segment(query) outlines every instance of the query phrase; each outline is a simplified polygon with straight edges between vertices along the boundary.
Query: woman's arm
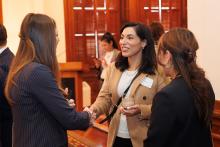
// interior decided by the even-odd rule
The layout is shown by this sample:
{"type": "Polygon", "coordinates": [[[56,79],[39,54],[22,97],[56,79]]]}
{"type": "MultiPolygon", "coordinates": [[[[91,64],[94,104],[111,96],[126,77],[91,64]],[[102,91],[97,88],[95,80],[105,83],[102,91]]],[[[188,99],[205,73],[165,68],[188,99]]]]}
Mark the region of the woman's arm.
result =
{"type": "Polygon", "coordinates": [[[61,91],[60,91],[58,87],[55,79],[50,70],[45,66],[37,66],[39,67],[35,68],[31,74],[29,81],[31,92],[34,96],[45,108],[64,128],[69,129],[85,129],[90,126],[89,125],[90,118],[88,112],[76,112],[73,108],[69,106],[61,91]]]}
{"type": "Polygon", "coordinates": [[[150,126],[148,132],[147,138],[144,142],[144,145],[147,147],[162,147],[166,146],[167,140],[170,140],[170,134],[174,124],[175,116],[175,111],[173,110],[173,106],[172,102],[167,94],[160,92],[155,96],[155,97],[153,101],[152,111],[150,119],[150,126]]]}

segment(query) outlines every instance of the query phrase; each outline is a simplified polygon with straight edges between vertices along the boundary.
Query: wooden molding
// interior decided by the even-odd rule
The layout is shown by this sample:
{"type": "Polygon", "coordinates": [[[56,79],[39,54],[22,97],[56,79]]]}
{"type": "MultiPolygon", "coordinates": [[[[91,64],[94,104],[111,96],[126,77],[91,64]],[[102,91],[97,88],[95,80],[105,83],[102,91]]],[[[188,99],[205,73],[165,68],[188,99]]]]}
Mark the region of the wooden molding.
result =
{"type": "Polygon", "coordinates": [[[82,111],[83,109],[83,103],[82,86],[82,81],[81,72],[86,69],[86,66],[81,62],[69,62],[65,63],[61,63],[59,64],[61,77],[63,79],[68,79],[68,83],[74,83],[72,84],[73,86],[75,88],[70,90],[74,91],[74,94],[76,106],[76,110],[78,111],[82,111]]]}

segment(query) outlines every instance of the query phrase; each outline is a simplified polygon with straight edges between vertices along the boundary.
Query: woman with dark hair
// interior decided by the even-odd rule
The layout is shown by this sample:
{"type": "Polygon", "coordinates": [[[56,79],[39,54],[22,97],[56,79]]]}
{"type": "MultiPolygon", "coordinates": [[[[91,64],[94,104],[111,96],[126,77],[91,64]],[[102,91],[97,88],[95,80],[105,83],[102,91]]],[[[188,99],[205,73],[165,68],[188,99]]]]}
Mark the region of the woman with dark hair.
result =
{"type": "Polygon", "coordinates": [[[156,95],[153,102],[150,126],[148,132],[148,137],[145,141],[144,145],[147,147],[212,147],[211,133],[210,128],[211,122],[215,99],[215,95],[209,80],[205,76],[205,72],[196,64],[196,52],[199,47],[196,39],[191,31],[183,28],[177,28],[171,30],[163,35],[159,41],[158,62],[163,68],[166,75],[171,77],[172,79],[171,83],[165,87],[159,92],[156,95]]]}
{"type": "Polygon", "coordinates": [[[154,43],[156,52],[157,54],[158,48],[158,42],[160,38],[165,32],[163,25],[159,22],[152,22],[149,26],[150,29],[154,40],[154,43]]]}
{"type": "Polygon", "coordinates": [[[60,87],[60,81],[58,64],[56,54],[56,49],[58,41],[55,22],[52,18],[42,14],[29,13],[24,17],[20,30],[20,40],[18,50],[11,66],[6,83],[5,92],[8,100],[12,107],[13,121],[13,146],[20,147],[66,147],[68,146],[66,129],[86,129],[89,125],[91,113],[87,112],[76,112],[73,108],[69,106],[67,101],[64,97],[60,87]]]}
{"type": "Polygon", "coordinates": [[[153,38],[156,45],[157,45],[159,40],[162,34],[163,35],[165,32],[163,25],[159,22],[152,22],[149,26],[152,33],[153,38]]]}
{"type": "Polygon", "coordinates": [[[146,132],[148,129],[151,106],[152,99],[158,90],[159,91],[164,85],[164,79],[157,74],[156,69],[157,66],[153,40],[150,32],[148,28],[144,25],[140,23],[127,23],[122,27],[120,32],[121,36],[119,43],[121,48],[121,52],[118,57],[115,63],[111,64],[108,68],[106,72],[106,78],[103,84],[98,96],[95,101],[90,108],[93,111],[98,115],[105,113],[105,114],[109,114],[109,112],[116,112],[114,113],[110,113],[107,118],[111,118],[109,128],[107,146],[110,147],[121,147],[119,146],[133,147],[131,146],[138,147],[143,146],[143,141],[147,136],[146,132]],[[115,111],[110,111],[113,109],[115,111]]]}
{"type": "Polygon", "coordinates": [[[118,46],[113,36],[110,32],[106,32],[102,37],[100,41],[100,49],[101,49],[104,51],[104,55],[102,59],[94,59],[94,61],[96,68],[100,70],[100,77],[103,81],[104,80],[106,72],[106,68],[107,68],[109,64],[115,61],[120,51],[118,50],[118,46]]]}

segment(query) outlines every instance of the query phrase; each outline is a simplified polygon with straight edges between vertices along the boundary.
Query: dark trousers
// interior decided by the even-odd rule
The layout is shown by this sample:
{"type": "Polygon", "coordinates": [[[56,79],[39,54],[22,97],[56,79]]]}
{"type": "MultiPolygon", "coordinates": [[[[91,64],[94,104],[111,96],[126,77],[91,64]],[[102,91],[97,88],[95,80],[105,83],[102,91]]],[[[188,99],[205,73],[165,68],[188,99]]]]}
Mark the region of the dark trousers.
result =
{"type": "Polygon", "coordinates": [[[115,141],[113,145],[113,147],[133,147],[132,144],[131,139],[122,138],[120,137],[116,137],[115,141]]]}
{"type": "Polygon", "coordinates": [[[12,147],[12,120],[3,120],[5,121],[1,121],[0,124],[0,138],[1,136],[0,141],[1,141],[0,144],[1,144],[0,147],[1,147],[2,144],[2,147],[12,147]]]}

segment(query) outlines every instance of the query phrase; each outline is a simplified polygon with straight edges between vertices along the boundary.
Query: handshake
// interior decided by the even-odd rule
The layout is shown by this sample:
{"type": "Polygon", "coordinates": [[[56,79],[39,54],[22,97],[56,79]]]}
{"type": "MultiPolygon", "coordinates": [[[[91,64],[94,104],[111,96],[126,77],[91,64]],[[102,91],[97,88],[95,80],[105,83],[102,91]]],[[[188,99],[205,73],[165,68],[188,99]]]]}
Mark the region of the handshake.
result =
{"type": "MultiPolygon", "coordinates": [[[[64,96],[65,96],[67,101],[69,105],[69,106],[74,108],[75,107],[75,103],[74,99],[73,99],[70,97],[71,93],[70,95],[71,91],[67,88],[64,88],[66,89],[62,92],[64,92],[64,96]]],[[[85,107],[83,111],[87,112],[89,114],[90,122],[90,126],[92,126],[95,121],[97,117],[95,112],[91,109],[87,107],[85,107]]]]}
{"type": "Polygon", "coordinates": [[[85,107],[83,111],[85,111],[89,114],[90,120],[90,126],[94,126],[93,125],[97,117],[96,113],[91,109],[87,107],[85,107]]]}
{"type": "MultiPolygon", "coordinates": [[[[83,111],[87,112],[89,114],[90,122],[90,126],[93,126],[93,124],[95,121],[97,117],[95,112],[91,109],[87,107],[85,107],[83,111]]],[[[67,99],[69,106],[74,107],[75,107],[75,103],[73,99],[69,99],[68,101],[67,99]]]]}
{"type": "MultiPolygon", "coordinates": [[[[91,109],[87,107],[85,107],[83,111],[87,112],[89,114],[90,122],[90,126],[93,126],[93,124],[95,121],[97,117],[95,112],[91,109]]],[[[75,103],[73,99],[69,99],[68,102],[69,106],[74,107],[75,107],[75,103]]]]}

